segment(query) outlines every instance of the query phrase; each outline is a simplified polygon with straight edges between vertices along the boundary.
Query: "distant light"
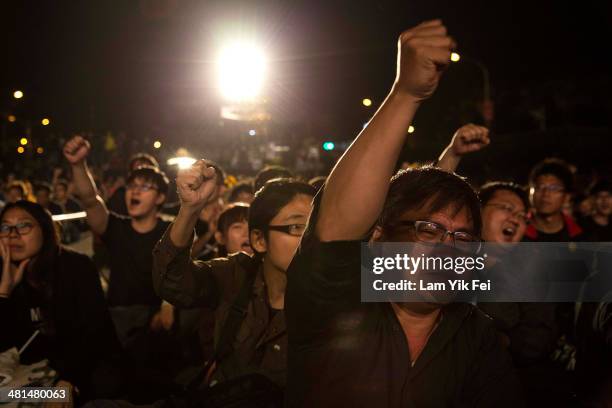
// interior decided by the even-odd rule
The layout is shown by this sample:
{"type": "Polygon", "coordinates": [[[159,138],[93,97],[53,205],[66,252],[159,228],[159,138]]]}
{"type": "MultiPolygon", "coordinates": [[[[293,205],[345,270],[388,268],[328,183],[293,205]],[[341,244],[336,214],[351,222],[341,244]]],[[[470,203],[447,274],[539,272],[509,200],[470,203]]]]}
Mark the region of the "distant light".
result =
{"type": "Polygon", "coordinates": [[[19,99],[23,98],[24,95],[22,91],[21,90],[17,90],[15,91],[14,91],[13,95],[15,99],[19,99]]]}
{"type": "Polygon", "coordinates": [[[256,130],[252,129],[250,130],[249,130],[248,134],[251,136],[256,136],[257,134],[256,130]]]}
{"type": "Polygon", "coordinates": [[[42,147],[38,147],[36,150],[37,153],[39,154],[43,154],[44,152],[44,148],[42,147]]]}
{"type": "Polygon", "coordinates": [[[410,125],[408,129],[408,133],[414,133],[415,129],[414,126],[410,125]]]}
{"type": "Polygon", "coordinates": [[[362,104],[367,107],[370,107],[372,104],[372,100],[368,98],[366,98],[362,100],[362,104]]]}
{"type": "Polygon", "coordinates": [[[23,146],[27,145],[28,143],[28,139],[26,138],[21,138],[20,140],[20,144],[23,146]]]}
{"type": "Polygon", "coordinates": [[[329,151],[334,150],[335,146],[336,145],[332,142],[327,141],[329,142],[324,142],[322,146],[323,148],[323,150],[329,151]]]}
{"type": "Polygon", "coordinates": [[[242,101],[253,101],[260,93],[264,82],[267,64],[266,59],[263,53],[255,44],[244,42],[237,42],[227,46],[221,52],[218,59],[218,66],[219,84],[221,92],[226,99],[237,102],[242,101]]]}
{"type": "Polygon", "coordinates": [[[197,160],[193,158],[189,157],[176,157],[169,159],[167,162],[168,165],[177,165],[180,169],[184,169],[188,168],[194,164],[197,160]]]}
{"type": "Polygon", "coordinates": [[[50,124],[50,120],[47,118],[43,118],[41,122],[43,126],[46,126],[50,124]]]}
{"type": "Polygon", "coordinates": [[[156,149],[160,149],[162,145],[162,143],[158,140],[153,143],[153,147],[156,149]]]}
{"type": "Polygon", "coordinates": [[[12,115],[9,115],[7,119],[8,119],[8,121],[12,123],[16,121],[16,116],[12,115]]]}
{"type": "Polygon", "coordinates": [[[17,149],[17,151],[19,154],[23,154],[25,151],[25,149],[21,146],[20,145],[17,149]]]}
{"type": "Polygon", "coordinates": [[[460,54],[456,53],[457,52],[452,52],[450,58],[452,62],[457,62],[459,61],[461,57],[460,54]]]}

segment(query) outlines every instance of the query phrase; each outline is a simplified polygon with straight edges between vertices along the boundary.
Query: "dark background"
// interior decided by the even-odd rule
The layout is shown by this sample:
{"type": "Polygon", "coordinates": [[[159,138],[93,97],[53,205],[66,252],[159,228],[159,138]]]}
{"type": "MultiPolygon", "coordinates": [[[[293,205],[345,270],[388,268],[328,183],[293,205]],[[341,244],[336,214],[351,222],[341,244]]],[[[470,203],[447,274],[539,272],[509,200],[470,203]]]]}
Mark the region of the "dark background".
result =
{"type": "Polygon", "coordinates": [[[443,0],[319,1],[261,0],[239,1],[171,0],[45,1],[2,1],[0,16],[2,35],[2,74],[0,78],[1,148],[4,171],[18,165],[17,142],[26,133],[38,144],[52,150],[73,131],[97,133],[122,132],[139,141],[162,140],[164,149],[196,145],[204,155],[207,144],[235,138],[245,129],[219,121],[219,96],[215,87],[214,60],[217,49],[233,35],[254,37],[266,48],[270,61],[267,96],[273,124],[268,127],[267,137],[346,141],[353,138],[385,96],[394,78],[395,44],[399,33],[425,19],[441,17],[458,43],[463,60],[451,66],[435,96],[419,112],[414,123],[416,130],[408,139],[404,157],[410,161],[435,158],[457,127],[470,121],[481,122],[482,73],[473,60],[485,65],[490,72],[495,115],[492,127],[493,146],[466,161],[464,171],[478,180],[493,177],[513,177],[523,182],[528,167],[545,156],[558,155],[576,163],[581,173],[607,172],[611,150],[611,57],[612,19],[609,2],[443,0]],[[23,90],[26,96],[18,102],[11,97],[15,89],[23,90]],[[360,103],[367,96],[375,103],[368,109],[360,103]],[[41,127],[40,118],[51,117],[51,126],[41,127]],[[9,113],[17,116],[16,123],[7,123],[9,113]]]}

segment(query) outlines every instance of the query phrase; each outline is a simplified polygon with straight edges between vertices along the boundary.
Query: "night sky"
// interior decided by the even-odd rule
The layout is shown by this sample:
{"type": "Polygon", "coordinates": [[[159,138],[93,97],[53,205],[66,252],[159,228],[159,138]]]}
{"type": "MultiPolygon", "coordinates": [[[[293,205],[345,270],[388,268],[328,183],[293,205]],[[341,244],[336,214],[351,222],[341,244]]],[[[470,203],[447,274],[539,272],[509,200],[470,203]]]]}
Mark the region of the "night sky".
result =
{"type": "MultiPolygon", "coordinates": [[[[203,1],[170,0],[56,1],[22,0],[3,2],[0,17],[3,43],[0,108],[3,116],[16,111],[23,117],[51,116],[55,131],[120,129],[139,134],[182,126],[202,127],[201,122],[212,121],[220,103],[214,80],[214,56],[224,41],[238,34],[255,38],[265,47],[271,61],[267,93],[274,121],[313,128],[324,138],[351,139],[375,110],[362,107],[361,98],[368,97],[380,104],[393,80],[396,38],[401,31],[423,20],[440,16],[456,39],[461,54],[488,66],[496,105],[496,129],[501,133],[537,130],[532,117],[525,112],[546,106],[546,128],[579,127],[610,129],[610,64],[612,20],[607,2],[445,0],[365,1],[203,1]],[[11,97],[13,89],[23,89],[27,97],[17,107],[11,97]]],[[[416,128],[432,134],[444,133],[467,120],[478,120],[477,104],[482,94],[481,74],[475,65],[464,61],[450,67],[437,94],[415,119],[416,128]]]]}

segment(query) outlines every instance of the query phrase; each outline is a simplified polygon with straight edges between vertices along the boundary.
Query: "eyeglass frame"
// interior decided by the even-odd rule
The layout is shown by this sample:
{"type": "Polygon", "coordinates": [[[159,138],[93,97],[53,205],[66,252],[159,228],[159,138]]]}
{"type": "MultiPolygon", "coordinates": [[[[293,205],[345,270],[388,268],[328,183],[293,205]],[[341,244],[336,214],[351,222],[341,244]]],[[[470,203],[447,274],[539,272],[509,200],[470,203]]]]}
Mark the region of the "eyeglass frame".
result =
{"type": "Polygon", "coordinates": [[[267,229],[269,230],[267,231],[276,231],[284,233],[288,235],[296,237],[300,237],[302,236],[304,232],[297,234],[293,234],[289,232],[290,228],[297,226],[300,226],[304,228],[304,231],[307,225],[299,223],[294,223],[296,224],[278,225],[268,225],[267,229]]]}
{"type": "Polygon", "coordinates": [[[496,207],[507,212],[512,215],[512,216],[523,220],[523,222],[527,225],[529,225],[531,221],[529,218],[529,213],[525,211],[513,211],[514,207],[513,206],[501,203],[488,203],[483,206],[483,207],[492,206],[496,207]],[[521,213],[525,214],[521,217],[516,215],[520,213],[521,213]]]}
{"type": "Polygon", "coordinates": [[[149,184],[140,184],[130,183],[126,185],[126,190],[132,190],[142,192],[155,191],[159,191],[159,189],[156,185],[148,183],[149,184]]]}
{"type": "Polygon", "coordinates": [[[430,243],[439,242],[444,242],[447,236],[452,236],[453,247],[457,249],[456,240],[456,234],[465,234],[470,237],[474,239],[473,241],[466,241],[466,243],[475,244],[479,244],[475,252],[475,253],[479,253],[482,249],[484,241],[479,237],[469,233],[465,231],[449,231],[442,225],[433,221],[427,220],[400,220],[397,222],[392,224],[392,228],[400,226],[406,226],[414,228],[416,238],[418,242],[430,243]],[[433,224],[436,228],[444,232],[441,237],[440,241],[428,241],[422,240],[418,238],[418,225],[422,223],[433,224]]]}
{"type": "Polygon", "coordinates": [[[19,237],[27,235],[36,227],[36,225],[29,221],[25,221],[27,222],[23,222],[12,225],[6,224],[0,224],[0,237],[4,238],[5,237],[9,237],[14,229],[15,232],[19,237]],[[19,227],[17,227],[21,224],[25,224],[30,226],[28,227],[30,227],[28,231],[23,233],[19,231],[19,227]],[[1,229],[8,226],[8,230],[6,234],[3,233],[1,229]]]}

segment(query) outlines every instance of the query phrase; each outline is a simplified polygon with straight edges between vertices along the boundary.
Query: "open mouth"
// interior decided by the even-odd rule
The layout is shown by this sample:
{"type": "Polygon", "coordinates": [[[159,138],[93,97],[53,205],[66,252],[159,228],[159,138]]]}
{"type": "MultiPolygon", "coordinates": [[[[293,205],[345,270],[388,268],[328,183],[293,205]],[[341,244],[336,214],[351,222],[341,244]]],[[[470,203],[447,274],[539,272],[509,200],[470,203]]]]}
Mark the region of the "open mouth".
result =
{"type": "Polygon", "coordinates": [[[512,227],[507,227],[502,230],[502,234],[506,237],[511,239],[512,238],[513,238],[516,232],[516,229],[512,227]]]}
{"type": "Polygon", "coordinates": [[[241,244],[241,250],[245,251],[249,251],[251,250],[251,246],[250,246],[249,242],[246,242],[241,244]]]}
{"type": "Polygon", "coordinates": [[[129,201],[131,207],[132,206],[136,206],[140,204],[142,202],[138,199],[136,199],[134,198],[129,201]]]}

